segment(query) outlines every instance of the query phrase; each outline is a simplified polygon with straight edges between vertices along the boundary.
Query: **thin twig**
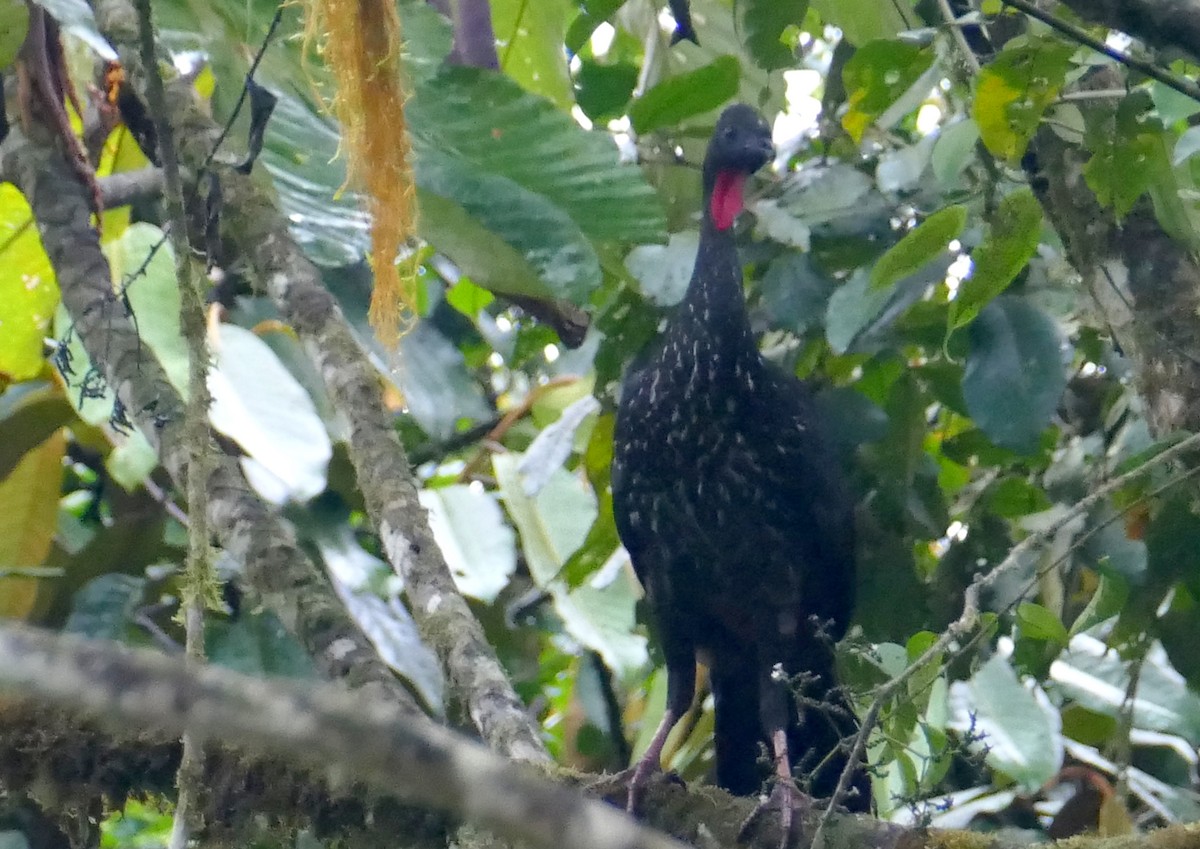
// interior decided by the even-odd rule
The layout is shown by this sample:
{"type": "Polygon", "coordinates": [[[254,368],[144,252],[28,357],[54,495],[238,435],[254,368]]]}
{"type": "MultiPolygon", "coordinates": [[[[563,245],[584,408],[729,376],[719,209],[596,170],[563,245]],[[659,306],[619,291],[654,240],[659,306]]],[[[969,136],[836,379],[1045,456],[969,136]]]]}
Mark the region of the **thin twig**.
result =
{"type": "MultiPolygon", "coordinates": [[[[248,96],[250,84],[265,53],[275,33],[281,22],[284,4],[280,3],[276,8],[273,18],[246,74],[241,91],[229,116],[213,146],[200,168],[201,173],[207,170],[214,160],[227,138],[248,96]]],[[[146,71],[150,71],[149,65],[146,71]]]]}
{"type": "Polygon", "coordinates": [[[964,60],[972,74],[979,74],[981,67],[978,58],[967,41],[959,21],[949,4],[949,0],[938,0],[938,9],[952,36],[964,60]]]}
{"type": "MultiPolygon", "coordinates": [[[[136,0],[140,56],[147,73],[146,92],[150,114],[158,137],[169,229],[181,298],[181,325],[189,351],[188,387],[189,395],[185,410],[184,432],[190,458],[186,476],[186,496],[191,519],[188,529],[188,550],[182,600],[185,629],[185,655],[190,661],[204,661],[204,609],[215,580],[209,549],[208,499],[209,439],[207,424],[209,397],[207,388],[208,356],[204,316],[202,282],[191,257],[182,181],[173,130],[167,118],[166,96],[158,62],[150,0],[136,0]]],[[[198,796],[203,790],[203,752],[190,732],[182,735],[182,757],[177,776],[177,801],[168,849],[186,849],[190,835],[197,827],[198,796]]]]}

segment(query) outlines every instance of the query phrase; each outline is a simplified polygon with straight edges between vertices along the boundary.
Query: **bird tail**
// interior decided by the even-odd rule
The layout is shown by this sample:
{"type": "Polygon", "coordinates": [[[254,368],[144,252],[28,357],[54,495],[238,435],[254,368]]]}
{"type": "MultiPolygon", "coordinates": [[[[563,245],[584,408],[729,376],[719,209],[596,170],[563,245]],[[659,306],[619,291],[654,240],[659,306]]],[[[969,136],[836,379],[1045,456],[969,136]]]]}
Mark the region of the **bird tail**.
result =
{"type": "Polygon", "coordinates": [[[716,776],[718,785],[734,795],[753,795],[762,787],[764,772],[757,766],[762,744],[765,740],[760,717],[757,665],[752,653],[745,656],[723,654],[714,658],[710,670],[710,679],[715,711],[714,743],[716,751],[716,776]]]}
{"type": "MultiPolygon", "coordinates": [[[[840,777],[848,762],[847,748],[860,726],[847,693],[837,682],[834,655],[827,646],[814,646],[793,668],[808,671],[797,683],[787,737],[795,774],[800,778],[807,792],[816,798],[829,798],[835,791],[840,777]]],[[[853,811],[868,811],[871,801],[869,778],[861,763],[850,786],[853,792],[839,804],[853,811]]]]}
{"type": "MultiPolygon", "coordinates": [[[[837,687],[833,655],[827,645],[816,645],[792,658],[791,668],[806,670],[795,689],[799,694],[789,700],[787,736],[793,771],[808,794],[818,798],[827,798],[833,795],[848,759],[845,745],[858,730],[859,724],[844,689],[837,687]]],[[[738,796],[758,793],[770,771],[760,764],[760,757],[770,750],[760,711],[758,665],[753,653],[723,653],[711,659],[710,678],[715,706],[716,779],[719,786],[738,796]]],[[[871,799],[869,779],[864,769],[858,770],[852,783],[852,793],[840,803],[852,811],[869,811],[871,799]]]]}

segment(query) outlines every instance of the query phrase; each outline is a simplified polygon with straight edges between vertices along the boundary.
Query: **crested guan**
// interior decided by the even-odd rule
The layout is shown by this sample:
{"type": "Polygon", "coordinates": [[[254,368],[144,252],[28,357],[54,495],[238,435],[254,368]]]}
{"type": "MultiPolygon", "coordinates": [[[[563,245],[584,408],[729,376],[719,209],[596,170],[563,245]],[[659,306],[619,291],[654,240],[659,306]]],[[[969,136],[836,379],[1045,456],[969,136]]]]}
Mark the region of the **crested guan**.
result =
{"type": "MultiPolygon", "coordinates": [[[[746,179],[768,161],[773,152],[768,125],[751,107],[730,105],[719,118],[703,166],[704,209],[698,255],[686,295],[669,318],[660,348],[626,375],[618,408],[612,475],[613,504],[618,531],[645,590],[666,662],[669,696],[663,720],[629,784],[629,810],[635,811],[644,780],[657,767],[668,732],[687,710],[694,695],[697,656],[708,666],[715,705],[716,782],[733,794],[752,795],[764,785],[758,762],[761,743],[775,759],[773,798],[782,806],[786,837],[793,803],[792,767],[813,777],[807,788],[813,796],[830,796],[847,759],[838,743],[858,728],[843,692],[836,688],[833,643],[845,633],[854,603],[855,578],[853,510],[835,455],[825,440],[809,387],[762,360],[748,321],[733,231],[746,179]]],[[[846,805],[863,810],[869,805],[866,776],[861,772],[846,805]]]]}

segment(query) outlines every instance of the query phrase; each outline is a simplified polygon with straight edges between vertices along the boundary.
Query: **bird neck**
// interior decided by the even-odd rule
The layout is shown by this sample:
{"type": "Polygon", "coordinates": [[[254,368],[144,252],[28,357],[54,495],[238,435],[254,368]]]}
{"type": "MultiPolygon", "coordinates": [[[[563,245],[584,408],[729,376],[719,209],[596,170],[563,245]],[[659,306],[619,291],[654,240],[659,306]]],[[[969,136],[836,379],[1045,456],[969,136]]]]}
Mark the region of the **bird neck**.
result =
{"type": "Polygon", "coordinates": [[[757,367],[760,359],[751,329],[743,295],[742,274],[732,227],[720,228],[707,208],[703,220],[695,267],[685,296],[672,319],[668,333],[676,344],[683,343],[691,355],[708,361],[716,370],[757,367]]]}

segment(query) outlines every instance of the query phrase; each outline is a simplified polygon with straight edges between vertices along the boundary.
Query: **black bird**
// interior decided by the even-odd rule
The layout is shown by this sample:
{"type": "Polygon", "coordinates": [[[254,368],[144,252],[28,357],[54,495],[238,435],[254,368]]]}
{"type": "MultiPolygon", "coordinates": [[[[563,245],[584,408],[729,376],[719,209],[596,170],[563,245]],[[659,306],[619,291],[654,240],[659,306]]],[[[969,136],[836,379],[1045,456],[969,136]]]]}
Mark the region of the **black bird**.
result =
{"type": "MultiPolygon", "coordinates": [[[[847,759],[838,743],[858,728],[845,696],[836,688],[833,643],[844,635],[855,602],[854,513],[835,454],[824,437],[809,386],[762,360],[748,321],[732,224],[743,209],[743,183],[773,156],[769,127],[750,106],[730,105],[719,118],[703,164],[704,211],[698,254],[687,293],[668,320],[660,348],[625,378],[618,411],[612,473],[613,504],[618,530],[644,587],[665,656],[668,678],[667,710],[650,746],[632,773],[628,806],[634,812],[644,780],[658,767],[665,738],[693,700],[697,656],[709,666],[714,701],[717,784],[740,796],[758,792],[765,776],[757,763],[762,742],[775,760],[775,798],[783,807],[785,835],[790,828],[793,797],[792,766],[814,777],[807,789],[815,796],[830,796],[847,759]]],[[[861,774],[847,805],[864,810],[869,803],[865,774],[861,774]]]]}
{"type": "Polygon", "coordinates": [[[669,0],[668,5],[675,20],[675,28],[670,41],[672,46],[683,40],[687,40],[699,46],[699,41],[692,22],[689,0],[669,0]]]}

